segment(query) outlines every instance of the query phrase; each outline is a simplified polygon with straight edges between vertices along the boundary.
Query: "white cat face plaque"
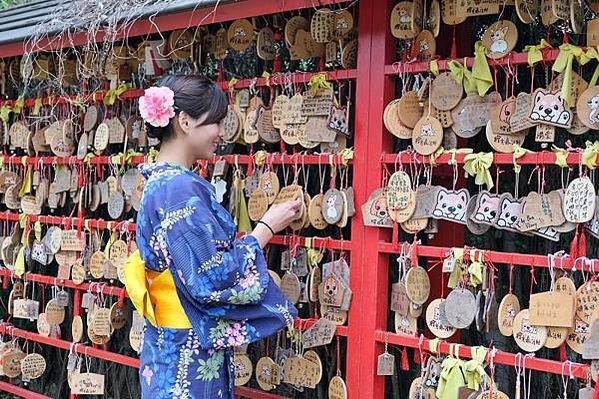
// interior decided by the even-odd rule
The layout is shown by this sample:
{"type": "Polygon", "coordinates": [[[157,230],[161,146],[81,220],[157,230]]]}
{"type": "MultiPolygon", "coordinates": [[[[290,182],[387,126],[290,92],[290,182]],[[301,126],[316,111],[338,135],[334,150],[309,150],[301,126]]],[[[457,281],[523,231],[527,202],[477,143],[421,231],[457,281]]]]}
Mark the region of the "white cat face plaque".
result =
{"type": "Polygon", "coordinates": [[[466,224],[466,211],[468,202],[470,198],[469,192],[465,189],[457,190],[459,191],[451,190],[447,190],[443,188],[439,190],[435,207],[433,211],[433,217],[437,219],[442,219],[455,222],[462,224],[466,224]]]}

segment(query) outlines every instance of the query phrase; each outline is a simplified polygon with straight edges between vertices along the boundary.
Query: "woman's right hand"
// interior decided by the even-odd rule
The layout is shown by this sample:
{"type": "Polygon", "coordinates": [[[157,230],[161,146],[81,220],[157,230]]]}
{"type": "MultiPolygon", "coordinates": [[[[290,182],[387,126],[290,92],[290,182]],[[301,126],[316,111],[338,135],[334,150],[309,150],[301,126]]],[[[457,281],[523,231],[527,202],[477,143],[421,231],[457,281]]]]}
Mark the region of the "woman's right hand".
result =
{"type": "Polygon", "coordinates": [[[303,197],[296,199],[297,200],[274,205],[267,211],[261,219],[265,223],[269,225],[276,234],[277,233],[285,229],[292,222],[298,218],[303,199],[303,197]]]}

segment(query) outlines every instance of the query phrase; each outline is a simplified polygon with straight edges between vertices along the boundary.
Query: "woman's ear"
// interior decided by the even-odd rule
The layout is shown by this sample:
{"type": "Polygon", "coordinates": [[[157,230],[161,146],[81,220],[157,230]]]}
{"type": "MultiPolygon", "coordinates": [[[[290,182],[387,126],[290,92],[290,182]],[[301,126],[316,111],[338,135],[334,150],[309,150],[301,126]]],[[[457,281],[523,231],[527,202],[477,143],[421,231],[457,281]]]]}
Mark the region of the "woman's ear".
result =
{"type": "Polygon", "coordinates": [[[177,121],[178,119],[179,126],[183,132],[187,134],[190,132],[191,128],[191,118],[188,114],[183,111],[181,111],[177,116],[177,121]]]}

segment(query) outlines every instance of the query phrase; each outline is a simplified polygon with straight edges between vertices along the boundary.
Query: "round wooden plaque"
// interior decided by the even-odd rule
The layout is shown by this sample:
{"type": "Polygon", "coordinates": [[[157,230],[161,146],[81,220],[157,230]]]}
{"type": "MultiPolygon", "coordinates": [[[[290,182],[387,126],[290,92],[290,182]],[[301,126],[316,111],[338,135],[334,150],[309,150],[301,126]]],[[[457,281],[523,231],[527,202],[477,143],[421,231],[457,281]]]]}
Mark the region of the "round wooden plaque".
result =
{"type": "Polygon", "coordinates": [[[566,340],[566,344],[575,352],[579,354],[583,354],[583,346],[585,342],[590,336],[590,329],[589,325],[585,321],[580,319],[577,316],[574,321],[574,327],[568,330],[568,335],[566,340]]]}
{"type": "Polygon", "coordinates": [[[513,335],[517,345],[523,350],[527,352],[536,352],[544,346],[547,339],[547,328],[543,326],[531,326],[529,319],[529,313],[528,309],[521,310],[515,317],[513,324],[513,335]]]}
{"type": "Polygon", "coordinates": [[[501,20],[492,24],[485,32],[482,38],[483,45],[486,49],[487,56],[492,59],[499,59],[504,57],[510,53],[515,47],[518,40],[518,31],[516,25],[512,22],[508,20],[501,20]]]}
{"type": "Polygon", "coordinates": [[[422,305],[427,301],[430,293],[430,280],[428,274],[425,269],[420,266],[410,267],[405,277],[406,293],[409,299],[415,304],[422,305]]]}
{"type": "Polygon", "coordinates": [[[595,130],[599,129],[599,86],[588,87],[578,98],[576,111],[579,119],[587,127],[595,130]]]}
{"type": "Polygon", "coordinates": [[[344,199],[341,192],[337,189],[331,188],[324,194],[321,207],[322,209],[322,215],[325,221],[330,224],[334,224],[338,223],[341,219],[343,215],[344,205],[344,199]]]}
{"type": "Polygon", "coordinates": [[[334,376],[330,381],[328,389],[329,399],[347,399],[347,388],[345,383],[343,379],[339,376],[334,376]]]}
{"type": "Polygon", "coordinates": [[[269,205],[273,203],[280,190],[280,185],[278,177],[275,172],[269,171],[263,174],[260,178],[259,184],[259,188],[265,191],[267,195],[269,205]]]}
{"type": "Polygon", "coordinates": [[[41,355],[36,353],[31,353],[23,358],[21,361],[21,366],[22,376],[27,379],[31,380],[36,379],[42,376],[46,369],[46,362],[45,358],[41,355]]]}
{"type": "Polygon", "coordinates": [[[443,72],[438,77],[433,80],[431,89],[432,93],[431,100],[434,107],[442,111],[449,111],[456,107],[462,99],[463,93],[463,88],[461,84],[455,81],[450,72],[443,72]]]}
{"type": "Polygon", "coordinates": [[[418,94],[414,91],[407,91],[399,100],[398,111],[398,115],[401,123],[409,128],[413,129],[418,121],[422,118],[423,110],[421,106],[419,101],[418,94]]]}
{"type": "Polygon", "coordinates": [[[249,20],[245,19],[238,19],[231,24],[227,32],[227,39],[230,47],[238,51],[242,51],[248,48],[254,39],[254,28],[252,24],[249,20]]]}
{"type": "Polygon", "coordinates": [[[507,336],[513,336],[513,324],[515,316],[520,312],[520,303],[517,296],[513,294],[506,294],[503,298],[499,306],[497,315],[498,319],[498,326],[500,331],[502,335],[507,336]]]}
{"type": "Polygon", "coordinates": [[[260,189],[256,189],[249,197],[248,206],[248,210],[249,216],[252,221],[257,221],[261,219],[268,209],[269,204],[268,201],[268,196],[265,190],[260,189]]]}
{"type": "Polygon", "coordinates": [[[446,299],[444,307],[447,320],[454,328],[463,329],[468,328],[473,322],[477,312],[476,299],[472,292],[467,289],[461,288],[456,288],[450,292],[446,299]]]}
{"type": "Polygon", "coordinates": [[[549,326],[548,329],[548,334],[547,339],[545,343],[546,348],[554,349],[559,347],[566,342],[568,335],[569,329],[566,327],[553,327],[549,326]]]}
{"type": "Polygon", "coordinates": [[[242,386],[248,383],[251,378],[253,371],[253,366],[251,361],[247,354],[238,354],[236,353],[233,357],[233,366],[235,377],[235,386],[242,386]]]}
{"type": "Polygon", "coordinates": [[[535,19],[539,12],[539,0],[515,0],[515,4],[516,12],[521,21],[527,24],[533,23],[535,19]]]}
{"type": "Polygon", "coordinates": [[[83,334],[83,321],[81,317],[82,316],[76,315],[78,316],[74,316],[72,323],[71,329],[73,340],[73,342],[80,342],[82,338],[83,334]]]}
{"type": "Polygon", "coordinates": [[[417,123],[413,130],[412,141],[414,149],[421,155],[429,155],[435,152],[440,147],[443,140],[443,129],[439,121],[435,118],[431,116],[423,116],[417,123]]]}
{"type": "Polygon", "coordinates": [[[435,336],[441,339],[446,339],[452,336],[456,331],[454,327],[449,325],[445,325],[441,320],[439,313],[439,306],[444,302],[444,298],[437,298],[429,303],[426,312],[426,322],[429,329],[435,336]]]}
{"type": "Polygon", "coordinates": [[[514,149],[514,144],[517,144],[518,146],[522,146],[528,133],[528,129],[523,131],[507,135],[508,134],[496,134],[491,126],[491,120],[487,124],[485,132],[488,141],[492,148],[499,152],[504,153],[513,153],[514,149]]]}

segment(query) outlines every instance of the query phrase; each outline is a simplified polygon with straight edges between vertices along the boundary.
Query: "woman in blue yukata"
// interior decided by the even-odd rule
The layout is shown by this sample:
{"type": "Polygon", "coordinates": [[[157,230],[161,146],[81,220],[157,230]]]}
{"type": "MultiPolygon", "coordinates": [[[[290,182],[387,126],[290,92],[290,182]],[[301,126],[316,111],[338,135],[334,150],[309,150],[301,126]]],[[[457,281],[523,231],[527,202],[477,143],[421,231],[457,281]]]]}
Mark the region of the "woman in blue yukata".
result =
{"type": "Polygon", "coordinates": [[[160,153],[155,163],[140,166],[146,180],[137,221],[136,237],[139,251],[132,255],[124,268],[127,290],[137,310],[146,319],[144,336],[140,356],[140,378],[142,399],[176,398],[180,399],[233,398],[234,376],[232,368],[232,348],[263,339],[292,324],[298,312],[270,278],[262,249],[274,234],[284,229],[298,216],[301,200],[271,207],[251,233],[240,239],[236,238],[236,228],[229,213],[217,202],[213,186],[190,169],[198,159],[212,159],[219,142],[228,105],[226,94],[212,82],[200,76],[168,76],[156,87],[148,89],[140,100],[140,113],[146,122],[149,136],[161,139],[160,153]]]}

